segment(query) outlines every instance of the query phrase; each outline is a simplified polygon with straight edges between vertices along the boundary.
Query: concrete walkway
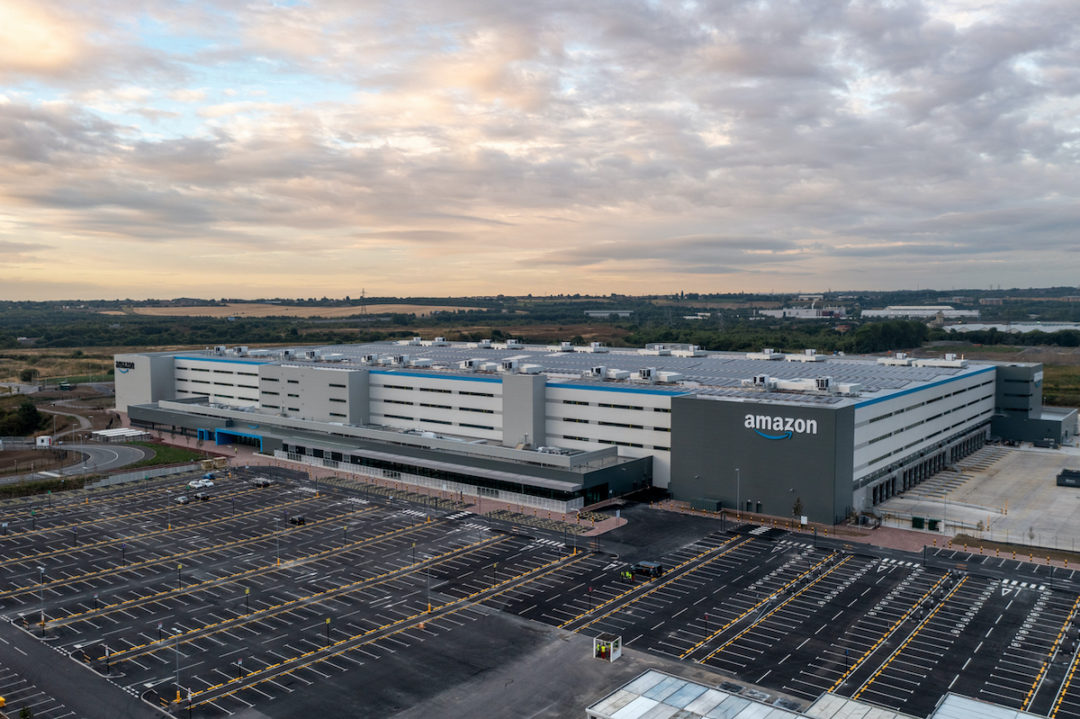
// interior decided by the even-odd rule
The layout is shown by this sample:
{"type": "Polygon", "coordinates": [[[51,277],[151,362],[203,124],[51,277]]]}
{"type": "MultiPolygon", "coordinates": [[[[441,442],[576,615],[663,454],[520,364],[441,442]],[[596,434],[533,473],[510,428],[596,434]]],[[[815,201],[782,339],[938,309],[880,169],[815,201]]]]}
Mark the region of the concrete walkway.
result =
{"type": "Polygon", "coordinates": [[[113,683],[101,680],[100,676],[85,666],[61,655],[50,645],[30,636],[26,632],[7,621],[0,621],[0,641],[5,663],[12,671],[39,687],[48,687],[48,694],[81,717],[108,717],[118,719],[148,719],[162,716],[158,711],[113,683]]]}
{"type": "Polygon", "coordinates": [[[153,440],[172,445],[202,451],[210,450],[230,457],[231,464],[235,466],[272,466],[306,471],[313,479],[342,478],[454,501],[466,502],[465,510],[479,514],[491,514],[500,510],[528,515],[541,519],[564,522],[588,527],[588,531],[578,536],[590,537],[597,536],[626,524],[626,519],[609,514],[606,520],[594,522],[577,518],[577,514],[569,513],[565,514],[487,498],[466,495],[375,477],[283,460],[259,454],[255,448],[247,445],[215,445],[211,442],[197,440],[193,437],[151,432],[153,440]]]}

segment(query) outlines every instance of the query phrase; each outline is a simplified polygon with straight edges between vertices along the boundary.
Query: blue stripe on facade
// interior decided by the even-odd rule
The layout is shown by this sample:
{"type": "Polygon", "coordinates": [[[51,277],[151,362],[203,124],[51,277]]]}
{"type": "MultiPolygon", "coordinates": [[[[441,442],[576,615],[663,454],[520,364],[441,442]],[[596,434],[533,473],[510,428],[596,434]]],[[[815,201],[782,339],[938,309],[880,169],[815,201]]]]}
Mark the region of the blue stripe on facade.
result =
{"type": "Polygon", "coordinates": [[[682,396],[694,393],[690,392],[673,390],[650,390],[634,388],[626,388],[606,386],[587,385],[583,385],[560,383],[548,383],[546,387],[564,388],[582,390],[614,392],[633,394],[640,394],[670,396],[682,396]]]}
{"type": "Polygon", "coordinates": [[[183,360],[194,361],[213,362],[248,365],[262,365],[269,364],[273,361],[262,361],[240,360],[213,358],[182,356],[174,356],[173,360],[183,360]]]}
{"type": "Polygon", "coordinates": [[[498,378],[476,377],[459,376],[455,375],[448,376],[431,373],[426,373],[407,372],[388,370],[369,370],[369,374],[376,374],[393,376],[416,377],[421,378],[458,380],[493,383],[502,383],[502,380],[498,378]]]}
{"type": "Polygon", "coordinates": [[[867,400],[857,403],[853,406],[857,409],[861,407],[868,406],[878,403],[891,400],[902,396],[919,392],[949,383],[976,376],[989,372],[995,371],[996,367],[987,367],[977,371],[920,386],[899,391],[886,396],[867,400]]]}

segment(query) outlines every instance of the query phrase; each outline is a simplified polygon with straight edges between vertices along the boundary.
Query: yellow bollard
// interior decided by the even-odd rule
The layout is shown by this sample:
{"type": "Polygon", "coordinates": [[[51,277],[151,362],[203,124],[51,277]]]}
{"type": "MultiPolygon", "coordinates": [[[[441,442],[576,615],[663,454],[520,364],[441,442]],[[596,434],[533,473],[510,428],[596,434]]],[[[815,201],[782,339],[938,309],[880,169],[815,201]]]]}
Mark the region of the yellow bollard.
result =
{"type": "Polygon", "coordinates": [[[1000,556],[998,548],[995,548],[995,557],[999,557],[1000,556]]]}

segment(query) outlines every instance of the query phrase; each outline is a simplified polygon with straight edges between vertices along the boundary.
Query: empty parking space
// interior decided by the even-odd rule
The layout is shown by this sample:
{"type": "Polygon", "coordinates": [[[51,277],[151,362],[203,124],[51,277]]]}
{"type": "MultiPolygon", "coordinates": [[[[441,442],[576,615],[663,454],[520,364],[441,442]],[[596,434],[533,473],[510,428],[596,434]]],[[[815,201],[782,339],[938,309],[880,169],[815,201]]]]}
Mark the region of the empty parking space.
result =
{"type": "MultiPolygon", "coordinates": [[[[0,538],[0,607],[6,619],[135,696],[165,710],[190,709],[192,716],[226,716],[250,709],[276,717],[327,680],[359,687],[384,662],[453,655],[461,636],[477,636],[493,614],[513,616],[582,635],[617,633],[628,647],[701,666],[810,701],[828,691],[923,716],[949,691],[1047,715],[1080,718],[1080,682],[1076,681],[1080,600],[1067,569],[1056,575],[1019,559],[973,555],[960,549],[943,549],[924,556],[864,548],[747,526],[695,535],[698,539],[651,557],[663,571],[637,567],[600,547],[577,552],[575,540],[471,514],[457,506],[424,506],[343,482],[315,485],[301,476],[284,476],[269,486],[255,486],[242,471],[198,490],[177,479],[148,480],[123,489],[0,504],[0,520],[9,524],[0,538]],[[177,502],[195,491],[207,491],[208,499],[177,502]]],[[[0,674],[0,695],[34,701],[34,716],[71,716],[43,687],[34,687],[9,671],[0,674]]]]}

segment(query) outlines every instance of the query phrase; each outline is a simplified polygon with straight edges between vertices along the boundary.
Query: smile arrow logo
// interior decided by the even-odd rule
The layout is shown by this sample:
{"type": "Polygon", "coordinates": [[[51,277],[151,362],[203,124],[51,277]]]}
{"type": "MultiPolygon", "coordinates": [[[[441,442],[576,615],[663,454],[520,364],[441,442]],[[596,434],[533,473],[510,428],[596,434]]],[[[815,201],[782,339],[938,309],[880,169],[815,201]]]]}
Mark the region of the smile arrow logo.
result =
{"type": "Polygon", "coordinates": [[[793,432],[790,430],[777,435],[773,435],[767,434],[759,430],[755,430],[755,433],[764,438],[771,440],[781,440],[790,438],[793,436],[793,432]]]}

